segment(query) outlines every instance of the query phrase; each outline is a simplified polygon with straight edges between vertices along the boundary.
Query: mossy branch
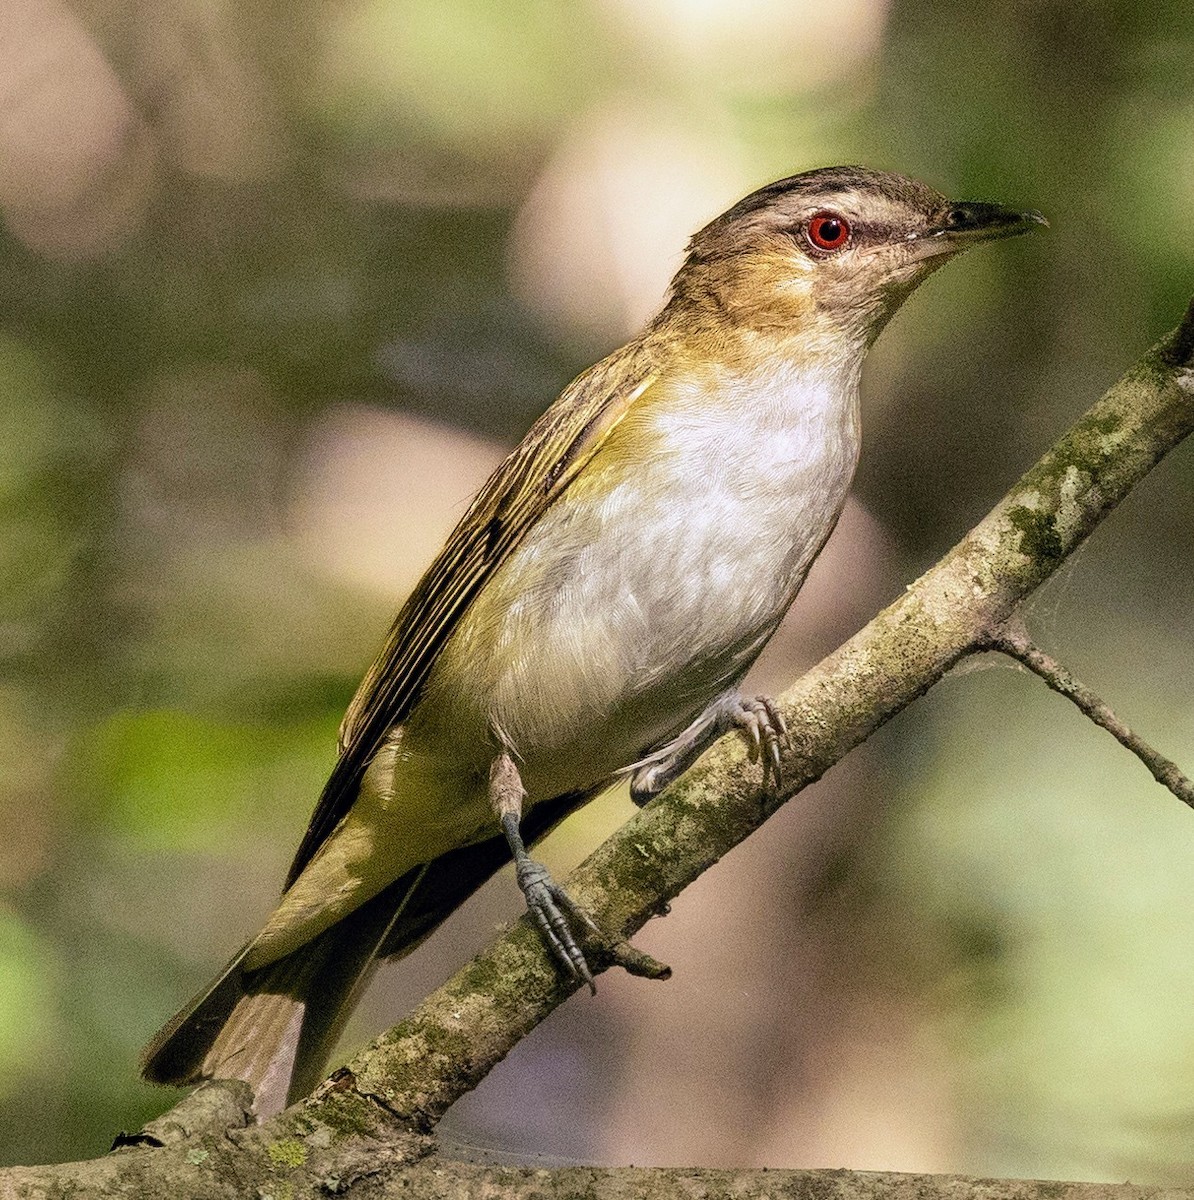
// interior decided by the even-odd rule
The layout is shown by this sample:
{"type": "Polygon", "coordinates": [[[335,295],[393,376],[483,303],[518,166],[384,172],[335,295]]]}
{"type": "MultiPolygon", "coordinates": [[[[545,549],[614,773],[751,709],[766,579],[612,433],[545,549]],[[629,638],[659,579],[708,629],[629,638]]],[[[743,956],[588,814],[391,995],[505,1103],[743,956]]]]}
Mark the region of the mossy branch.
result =
{"type": "MultiPolygon", "coordinates": [[[[666,969],[636,956],[625,942],[655,913],[775,811],[941,678],[960,658],[992,648],[1019,608],[1149,470],[1194,429],[1194,304],[1179,329],[1157,345],[1021,478],[986,518],[896,601],[786,692],[778,702],[791,734],[780,796],[766,794],[739,738],[726,738],[683,778],[613,835],[566,882],[604,932],[603,944],[587,946],[596,969],[633,962],[649,975],[666,969]]],[[[505,1193],[690,1196],[717,1185],[740,1195],[900,1196],[947,1200],[977,1192],[1000,1199],[1135,1200],[1139,1188],[835,1172],[535,1171],[460,1166],[433,1159],[426,1130],[576,988],[559,977],[529,921],[523,919],[307,1099],[262,1126],[243,1128],[244,1098],[233,1085],[206,1085],[219,1095],[154,1123],[151,1145],[132,1145],[94,1162],[0,1171],[0,1200],[18,1196],[166,1196],[451,1195],[487,1188],[505,1193]]],[[[1149,1191],[1148,1195],[1194,1200],[1194,1193],[1149,1191]]]]}

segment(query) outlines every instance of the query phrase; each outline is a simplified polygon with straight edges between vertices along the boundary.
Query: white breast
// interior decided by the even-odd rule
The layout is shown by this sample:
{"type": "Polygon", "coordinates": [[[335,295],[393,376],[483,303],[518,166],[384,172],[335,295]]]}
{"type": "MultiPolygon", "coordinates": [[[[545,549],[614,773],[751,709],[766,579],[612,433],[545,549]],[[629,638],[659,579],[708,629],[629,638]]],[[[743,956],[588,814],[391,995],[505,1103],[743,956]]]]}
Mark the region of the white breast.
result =
{"type": "Polygon", "coordinates": [[[435,671],[427,695],[472,740],[496,726],[523,758],[523,778],[533,799],[597,781],[687,724],[712,698],[739,680],[785,613],[843,506],[860,448],[856,375],[822,379],[785,366],[752,376],[731,375],[679,384],[643,412],[652,425],[649,456],[621,467],[599,497],[575,487],[553,506],[490,583],[445,652],[453,669],[435,671]],[[460,681],[459,689],[440,686],[448,674],[460,681]]]}

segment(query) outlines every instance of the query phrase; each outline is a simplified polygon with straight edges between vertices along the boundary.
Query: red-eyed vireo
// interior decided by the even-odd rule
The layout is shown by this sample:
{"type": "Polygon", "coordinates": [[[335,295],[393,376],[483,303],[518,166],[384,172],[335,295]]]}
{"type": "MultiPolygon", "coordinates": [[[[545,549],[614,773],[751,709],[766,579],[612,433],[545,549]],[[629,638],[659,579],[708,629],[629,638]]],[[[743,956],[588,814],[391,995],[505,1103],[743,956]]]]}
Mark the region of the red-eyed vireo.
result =
{"type": "Polygon", "coordinates": [[[278,908],[210,988],[165,1026],[145,1053],[146,1077],[175,1085],[215,1076],[247,1079],[264,1116],[317,1083],[327,1050],[376,960],[408,952],[502,863],[514,857],[517,880],[549,946],[566,972],[592,983],[575,934],[587,920],[524,847],[570,809],[618,777],[629,776],[636,801],[658,793],[726,730],[741,729],[776,778],[784,726],[768,700],[740,696],[737,685],[785,614],[842,510],[860,448],[858,380],[864,354],[902,301],[946,259],[977,243],[1025,232],[1044,222],[1040,214],[956,201],[899,175],[843,166],[793,176],[755,191],[695,235],[661,312],[639,336],[573,381],[488,481],[402,610],[342,723],[339,757],[299,849],[278,908]]]}

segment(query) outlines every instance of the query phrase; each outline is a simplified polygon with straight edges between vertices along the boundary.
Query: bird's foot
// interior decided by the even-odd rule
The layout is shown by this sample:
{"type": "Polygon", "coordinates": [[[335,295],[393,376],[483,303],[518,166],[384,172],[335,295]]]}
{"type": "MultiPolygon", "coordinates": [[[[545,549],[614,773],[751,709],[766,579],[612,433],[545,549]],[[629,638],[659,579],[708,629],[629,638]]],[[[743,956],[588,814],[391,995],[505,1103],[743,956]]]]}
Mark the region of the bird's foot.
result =
{"type": "Polygon", "coordinates": [[[592,973],[575,936],[574,927],[583,927],[593,933],[601,933],[592,919],[551,877],[546,867],[529,856],[522,839],[520,825],[522,801],[525,795],[516,765],[509,753],[502,753],[492,764],[490,775],[490,797],[514,859],[516,879],[543,940],[551,954],[571,977],[587,984],[592,994],[596,992],[592,973]]]}
{"type": "Polygon", "coordinates": [[[751,762],[762,761],[764,786],[780,787],[782,750],[789,744],[788,731],[782,715],[768,696],[745,698],[735,691],[718,697],[690,726],[674,739],[625,770],[630,776],[630,797],[639,806],[644,805],[686,771],[711,744],[731,729],[739,729],[747,741],[751,762]]]}
{"type": "Polygon", "coordinates": [[[599,934],[599,930],[587,912],[570,897],[568,893],[553,880],[545,866],[523,853],[522,857],[516,857],[516,879],[543,939],[555,959],[572,977],[586,984],[592,994],[596,993],[595,983],[584,954],[577,942],[573,929],[574,924],[584,926],[590,933],[599,934]]]}
{"type": "Polygon", "coordinates": [[[738,697],[738,706],[730,719],[747,740],[749,758],[753,762],[762,762],[764,789],[770,783],[771,789],[777,792],[782,785],[782,751],[790,745],[788,730],[783,717],[770,697],[761,695],[751,698],[738,697]]]}

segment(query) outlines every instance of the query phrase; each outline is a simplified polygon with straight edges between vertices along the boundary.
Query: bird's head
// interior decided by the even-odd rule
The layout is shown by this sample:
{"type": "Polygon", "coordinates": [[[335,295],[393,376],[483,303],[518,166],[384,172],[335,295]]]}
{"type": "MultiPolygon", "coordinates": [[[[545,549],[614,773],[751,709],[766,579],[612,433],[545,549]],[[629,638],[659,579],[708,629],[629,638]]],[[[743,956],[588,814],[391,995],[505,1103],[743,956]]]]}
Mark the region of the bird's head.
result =
{"type": "Polygon", "coordinates": [[[824,344],[861,351],[870,345],[899,305],[923,279],[949,258],[981,242],[1021,234],[1048,223],[1039,212],[1009,209],[995,204],[950,200],[926,185],[896,174],[848,166],[820,169],[783,179],[753,192],[699,231],[690,242],[687,259],[673,283],[672,301],[699,307],[707,321],[809,337],[810,347],[824,344]]]}

